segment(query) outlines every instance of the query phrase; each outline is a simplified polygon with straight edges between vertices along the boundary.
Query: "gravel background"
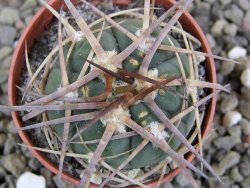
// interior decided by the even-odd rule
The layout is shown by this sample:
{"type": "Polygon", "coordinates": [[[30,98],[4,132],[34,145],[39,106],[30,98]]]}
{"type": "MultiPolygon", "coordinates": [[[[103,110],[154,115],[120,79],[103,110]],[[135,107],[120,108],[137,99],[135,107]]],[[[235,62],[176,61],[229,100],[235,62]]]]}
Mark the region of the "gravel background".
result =
{"type": "MultiPolygon", "coordinates": [[[[250,182],[250,87],[246,87],[246,78],[248,78],[248,83],[250,73],[245,70],[250,67],[250,57],[247,56],[240,59],[241,65],[236,65],[220,62],[216,63],[218,75],[218,82],[222,84],[231,84],[232,90],[231,95],[221,94],[218,99],[217,111],[214,123],[214,129],[209,138],[204,146],[204,152],[206,160],[211,164],[224,181],[226,187],[233,188],[250,188],[250,182]]],[[[236,54],[239,55],[246,50],[250,54],[250,23],[250,0],[195,0],[190,10],[205,32],[215,55],[228,56],[230,51],[233,53],[232,49],[239,50],[236,54]],[[242,48],[234,48],[238,46],[242,48]]],[[[17,145],[20,141],[17,135],[11,133],[14,125],[9,114],[4,114],[0,112],[0,188],[11,188],[15,187],[18,177],[25,172],[28,171],[44,176],[46,180],[47,187],[55,187],[54,178],[51,172],[47,170],[35,159],[31,155],[27,150],[17,145]]],[[[26,25],[30,20],[36,10],[40,7],[36,0],[0,0],[0,104],[7,104],[7,78],[13,50],[19,37],[26,25]]],[[[191,187],[183,175],[178,175],[171,184],[166,184],[162,187],[191,187]]],[[[205,181],[197,177],[198,183],[203,187],[215,188],[220,187],[216,181],[205,181]]],[[[65,183],[64,187],[74,187],[65,183]]]]}

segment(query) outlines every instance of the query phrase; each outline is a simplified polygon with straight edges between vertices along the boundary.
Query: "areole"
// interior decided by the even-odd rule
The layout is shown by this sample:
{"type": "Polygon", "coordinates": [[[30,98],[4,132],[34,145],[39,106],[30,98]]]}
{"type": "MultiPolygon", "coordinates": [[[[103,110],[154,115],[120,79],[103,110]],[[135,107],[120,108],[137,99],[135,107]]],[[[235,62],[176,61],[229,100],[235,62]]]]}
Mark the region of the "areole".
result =
{"type": "MultiPolygon", "coordinates": [[[[9,77],[8,89],[9,103],[11,105],[17,105],[17,89],[16,87],[19,83],[19,78],[21,74],[22,67],[24,64],[24,57],[25,43],[27,40],[28,49],[31,49],[34,42],[41,34],[49,24],[53,17],[51,13],[44,7],[38,11],[29,24],[19,40],[18,44],[15,50],[12,61],[9,77]]],[[[190,14],[186,11],[179,20],[186,30],[199,39],[202,44],[201,51],[212,55],[211,50],[205,37],[200,27],[190,14]]],[[[206,114],[203,123],[202,136],[204,139],[207,135],[211,127],[215,111],[216,98],[213,97],[206,110],[206,114]]],[[[42,153],[31,148],[29,148],[33,155],[47,168],[56,174],[58,171],[58,167],[50,162],[42,153]]],[[[207,58],[206,64],[207,74],[207,80],[214,83],[216,82],[216,75],[214,61],[212,58],[207,58]]],[[[35,146],[34,145],[26,132],[18,132],[25,145],[35,146]]],[[[12,112],[12,117],[16,127],[20,128],[23,126],[20,118],[17,112],[12,112]]],[[[173,170],[164,177],[163,182],[169,181],[181,171],[177,169],[173,170]]],[[[162,5],[167,8],[171,7],[175,3],[174,0],[157,0],[156,2],[162,5]]],[[[79,179],[75,178],[68,174],[64,173],[63,178],[69,181],[74,184],[79,184],[79,179]]],[[[62,2],[58,0],[52,0],[48,3],[57,10],[61,9],[62,2]]],[[[158,180],[147,183],[148,186],[154,187],[158,180]]],[[[190,161],[192,161],[195,155],[189,154],[187,158],[190,161]]],[[[118,1],[122,4],[127,1],[118,1]]],[[[98,187],[93,184],[91,184],[91,187],[98,187]]],[[[75,4],[78,1],[74,1],[75,4]]]]}

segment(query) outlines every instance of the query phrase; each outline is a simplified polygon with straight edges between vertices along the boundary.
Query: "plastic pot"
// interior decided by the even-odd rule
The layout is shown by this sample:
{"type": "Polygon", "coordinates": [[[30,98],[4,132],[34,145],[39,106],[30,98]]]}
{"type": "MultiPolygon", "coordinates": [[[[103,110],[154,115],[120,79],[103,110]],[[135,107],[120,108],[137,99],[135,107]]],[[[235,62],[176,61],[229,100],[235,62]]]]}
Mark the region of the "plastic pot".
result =
{"type": "MultiPolygon", "coordinates": [[[[49,24],[51,21],[53,16],[47,9],[43,7],[38,11],[29,24],[23,33],[14,52],[9,75],[8,88],[8,96],[10,105],[17,105],[17,90],[16,86],[19,85],[20,77],[22,68],[25,64],[24,58],[25,46],[26,40],[27,42],[28,49],[31,49],[33,45],[35,40],[38,39],[41,34],[49,24]]],[[[201,51],[212,55],[211,50],[203,32],[198,24],[188,12],[185,12],[179,20],[185,29],[189,32],[194,36],[199,39],[202,44],[201,51]]],[[[202,134],[203,140],[207,135],[211,128],[215,110],[216,101],[216,97],[213,97],[206,109],[206,113],[205,117],[203,121],[202,130],[202,134]]],[[[56,174],[58,173],[58,166],[55,165],[50,161],[40,152],[31,148],[29,148],[32,154],[47,168],[51,171],[56,174]]],[[[206,62],[206,66],[207,80],[211,82],[216,83],[216,74],[214,62],[213,58],[207,58],[206,62]]],[[[24,143],[29,146],[34,146],[28,134],[24,131],[18,133],[24,143]]],[[[14,123],[17,128],[23,127],[23,124],[17,112],[12,112],[12,116],[14,123]]],[[[181,171],[178,169],[173,170],[164,177],[162,183],[169,181],[181,171]]],[[[79,184],[80,180],[66,173],[63,173],[63,178],[68,181],[74,184],[79,184]]],[[[162,5],[167,8],[171,7],[175,2],[174,0],[157,0],[156,2],[162,5]]],[[[48,3],[57,10],[61,9],[62,4],[62,0],[52,0],[48,3]]],[[[157,180],[155,180],[146,184],[149,186],[155,187],[157,180]]],[[[115,0],[122,4],[127,4],[130,0],[115,0]]],[[[192,162],[194,155],[188,153],[187,159],[192,162]]],[[[91,187],[98,187],[93,184],[91,184],[91,187]]],[[[95,3],[96,3],[100,0],[96,0],[95,3]]]]}

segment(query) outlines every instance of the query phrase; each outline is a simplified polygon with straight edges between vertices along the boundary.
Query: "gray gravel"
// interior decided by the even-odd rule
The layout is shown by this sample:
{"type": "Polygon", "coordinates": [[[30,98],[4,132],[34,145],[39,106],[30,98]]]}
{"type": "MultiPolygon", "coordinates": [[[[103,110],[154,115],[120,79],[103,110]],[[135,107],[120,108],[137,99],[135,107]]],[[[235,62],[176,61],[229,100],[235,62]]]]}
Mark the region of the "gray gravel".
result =
{"type": "Polygon", "coordinates": [[[14,40],[17,34],[16,29],[12,27],[7,25],[2,25],[1,23],[0,28],[0,37],[1,35],[0,42],[1,46],[4,45],[13,46],[14,44],[14,40]]]}
{"type": "MultiPolygon", "coordinates": [[[[242,65],[236,65],[224,62],[217,62],[218,82],[224,85],[230,83],[233,91],[231,95],[221,95],[218,99],[218,105],[214,123],[214,129],[210,136],[204,145],[204,157],[215,169],[222,178],[228,188],[250,188],[250,140],[247,144],[242,138],[250,137],[250,88],[244,87],[240,81],[240,75],[245,69],[250,67],[250,56],[239,59],[242,65]],[[230,126],[224,126],[222,120],[226,112],[240,112],[242,118],[236,123],[230,126]]],[[[195,0],[192,8],[192,13],[205,32],[209,42],[215,55],[227,56],[229,50],[237,46],[247,49],[248,55],[250,55],[250,16],[250,0],[195,0]]],[[[17,135],[13,133],[14,127],[9,114],[4,114],[0,112],[0,188],[14,188],[17,179],[24,171],[30,171],[34,173],[45,177],[48,187],[55,187],[55,179],[53,174],[42,166],[37,160],[33,158],[26,148],[21,147],[16,144],[21,142],[17,135]]],[[[7,104],[7,82],[8,72],[13,50],[17,41],[16,41],[38,7],[38,3],[34,0],[2,0],[0,3],[0,98],[0,104],[7,104]]],[[[166,188],[179,187],[187,188],[191,186],[182,174],[176,177],[172,182],[161,186],[166,188]]],[[[200,187],[211,188],[221,187],[218,182],[210,181],[205,181],[194,175],[200,187]]],[[[64,187],[74,187],[65,183],[64,187]]],[[[195,164],[199,165],[198,161],[194,161],[195,164]]]]}

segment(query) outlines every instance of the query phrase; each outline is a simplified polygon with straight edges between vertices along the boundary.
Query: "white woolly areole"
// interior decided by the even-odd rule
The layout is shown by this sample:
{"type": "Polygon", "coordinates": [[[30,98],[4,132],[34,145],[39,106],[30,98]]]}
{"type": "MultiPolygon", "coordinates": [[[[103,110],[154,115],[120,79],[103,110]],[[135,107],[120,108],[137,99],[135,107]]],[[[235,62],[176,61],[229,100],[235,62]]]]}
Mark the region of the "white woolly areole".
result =
{"type": "MultiPolygon", "coordinates": [[[[140,51],[145,53],[151,48],[154,43],[156,39],[153,37],[150,36],[148,37],[144,40],[142,41],[138,47],[138,51],[139,49],[140,51]]],[[[142,33],[140,29],[138,29],[135,33],[135,35],[139,37],[141,34],[142,33]]]]}
{"type": "Polygon", "coordinates": [[[192,93],[196,95],[197,97],[198,91],[197,87],[193,87],[189,86],[190,87],[186,87],[188,95],[189,94],[191,94],[192,93]]]}
{"type": "Polygon", "coordinates": [[[71,98],[78,97],[79,96],[77,91],[72,91],[74,92],[70,92],[65,95],[65,97],[71,98]]]}
{"type": "Polygon", "coordinates": [[[143,172],[139,167],[138,169],[134,169],[123,172],[129,177],[132,178],[136,178],[139,174],[143,174],[143,172]]]}
{"type": "Polygon", "coordinates": [[[102,178],[98,173],[94,172],[91,177],[90,180],[90,182],[95,184],[100,185],[102,182],[102,178]]]}
{"type": "MultiPolygon", "coordinates": [[[[117,68],[121,68],[121,64],[117,64],[115,65],[110,63],[110,59],[114,56],[118,54],[117,53],[114,49],[113,51],[105,51],[106,54],[104,55],[107,56],[103,59],[98,59],[97,57],[93,58],[93,62],[95,62],[97,64],[103,66],[101,67],[105,67],[105,68],[114,72],[117,72],[117,68]]],[[[91,69],[95,68],[95,66],[91,65],[91,69]]]]}
{"type": "Polygon", "coordinates": [[[83,39],[84,38],[84,34],[80,31],[76,31],[73,35],[72,37],[74,38],[72,40],[75,42],[77,42],[83,39]]]}
{"type": "Polygon", "coordinates": [[[163,130],[162,132],[159,128],[160,125],[159,122],[151,122],[149,125],[150,132],[156,137],[160,140],[164,139],[170,136],[168,134],[167,132],[163,130]]]}
{"type": "Polygon", "coordinates": [[[206,59],[206,57],[201,55],[196,57],[197,61],[198,65],[199,64],[205,61],[206,59]]]}
{"type": "Polygon", "coordinates": [[[116,125],[116,131],[119,135],[120,134],[126,133],[126,126],[120,119],[120,117],[128,117],[129,119],[130,115],[128,110],[124,110],[120,105],[118,108],[112,110],[104,116],[101,118],[100,119],[102,123],[106,126],[109,123],[114,123],[112,124],[116,125]]]}

